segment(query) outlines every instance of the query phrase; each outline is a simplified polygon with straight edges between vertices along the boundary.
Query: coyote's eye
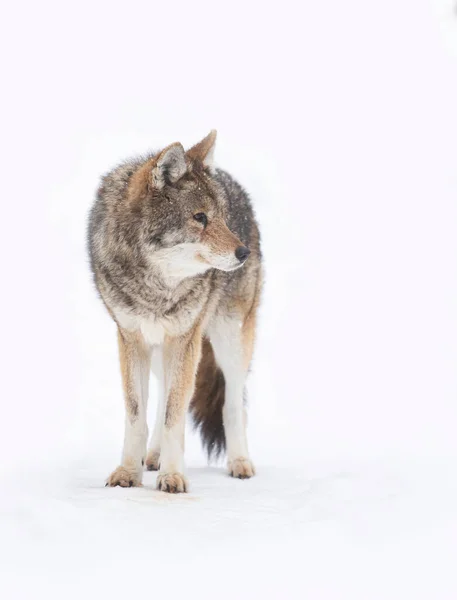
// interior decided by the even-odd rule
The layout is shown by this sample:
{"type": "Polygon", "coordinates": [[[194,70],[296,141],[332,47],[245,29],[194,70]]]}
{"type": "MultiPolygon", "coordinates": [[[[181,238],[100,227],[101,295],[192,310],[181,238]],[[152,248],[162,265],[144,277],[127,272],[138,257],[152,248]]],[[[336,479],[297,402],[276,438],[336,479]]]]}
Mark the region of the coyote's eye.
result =
{"type": "Polygon", "coordinates": [[[205,227],[207,226],[208,220],[206,214],[202,212],[195,214],[193,217],[196,221],[200,223],[205,227]]]}

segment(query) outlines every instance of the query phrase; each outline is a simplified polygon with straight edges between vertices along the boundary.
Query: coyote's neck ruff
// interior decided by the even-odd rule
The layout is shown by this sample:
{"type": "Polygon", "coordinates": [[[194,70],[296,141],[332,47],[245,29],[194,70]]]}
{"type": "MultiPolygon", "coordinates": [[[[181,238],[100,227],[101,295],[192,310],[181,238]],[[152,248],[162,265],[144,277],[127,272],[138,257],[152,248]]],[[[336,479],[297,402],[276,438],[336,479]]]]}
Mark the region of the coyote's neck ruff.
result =
{"type": "Polygon", "coordinates": [[[252,356],[257,311],[262,283],[259,232],[247,194],[226,172],[211,167],[216,134],[212,132],[186,153],[180,143],[173,144],[158,153],[125,162],[103,177],[90,217],[88,235],[90,259],[96,285],[104,303],[117,325],[122,377],[127,415],[122,463],[109,477],[107,484],[127,486],[141,484],[143,464],[151,471],[159,468],[158,489],[171,492],[185,491],[187,486],[183,473],[183,459],[185,415],[189,406],[209,455],[218,454],[226,448],[230,474],[242,478],[253,476],[254,469],[248,455],[243,400],[245,380],[252,356]],[[148,452],[146,415],[150,367],[157,376],[160,390],[156,420],[148,452]]]}

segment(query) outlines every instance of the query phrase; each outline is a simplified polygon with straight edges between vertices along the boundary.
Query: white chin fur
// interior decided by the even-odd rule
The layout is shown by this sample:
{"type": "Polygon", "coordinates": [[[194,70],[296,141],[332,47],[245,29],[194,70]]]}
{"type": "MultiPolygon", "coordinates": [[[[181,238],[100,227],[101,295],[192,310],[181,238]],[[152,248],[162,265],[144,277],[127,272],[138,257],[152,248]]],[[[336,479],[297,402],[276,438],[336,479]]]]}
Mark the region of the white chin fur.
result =
{"type": "Polygon", "coordinates": [[[159,267],[163,275],[167,279],[173,279],[178,280],[198,275],[208,270],[212,266],[202,261],[197,259],[198,249],[195,244],[188,244],[184,243],[168,248],[164,248],[154,252],[151,257],[151,260],[155,266],[159,267]]]}
{"type": "Polygon", "coordinates": [[[231,267],[220,267],[216,265],[212,265],[213,267],[214,268],[227,272],[235,271],[236,270],[243,266],[244,263],[240,263],[239,261],[236,262],[238,263],[231,267]]]}
{"type": "Polygon", "coordinates": [[[164,248],[156,251],[152,254],[151,259],[154,265],[160,268],[163,275],[166,279],[180,280],[189,277],[199,275],[212,268],[228,272],[233,271],[241,267],[243,263],[240,263],[232,254],[224,256],[216,255],[208,252],[206,247],[201,246],[197,244],[184,243],[168,248],[164,248]]]}
{"type": "Polygon", "coordinates": [[[231,271],[236,269],[240,267],[242,263],[239,262],[234,255],[234,252],[227,255],[219,255],[211,253],[205,248],[200,253],[206,262],[213,268],[224,271],[231,271]]]}

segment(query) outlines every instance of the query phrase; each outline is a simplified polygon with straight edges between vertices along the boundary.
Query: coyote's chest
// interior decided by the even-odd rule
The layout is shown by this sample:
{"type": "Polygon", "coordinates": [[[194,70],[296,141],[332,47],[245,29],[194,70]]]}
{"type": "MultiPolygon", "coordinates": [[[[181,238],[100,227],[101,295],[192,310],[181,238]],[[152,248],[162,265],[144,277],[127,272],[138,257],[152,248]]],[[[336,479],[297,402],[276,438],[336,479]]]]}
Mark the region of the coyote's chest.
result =
{"type": "Polygon", "coordinates": [[[133,315],[118,309],[113,311],[117,321],[121,328],[131,331],[140,331],[147,344],[152,346],[162,344],[167,335],[173,337],[182,335],[189,331],[197,320],[202,307],[197,305],[187,305],[181,309],[169,314],[159,315],[153,313],[143,316],[133,315]]]}
{"type": "Polygon", "coordinates": [[[145,286],[139,286],[142,296],[134,308],[126,307],[114,302],[107,302],[115,316],[117,322],[121,328],[131,331],[139,331],[149,345],[155,345],[162,344],[166,336],[175,337],[187,333],[203,315],[207,313],[213,302],[208,302],[209,298],[217,295],[210,293],[210,282],[207,277],[194,282],[190,281],[186,282],[179,288],[168,290],[161,290],[155,285],[145,286]]]}

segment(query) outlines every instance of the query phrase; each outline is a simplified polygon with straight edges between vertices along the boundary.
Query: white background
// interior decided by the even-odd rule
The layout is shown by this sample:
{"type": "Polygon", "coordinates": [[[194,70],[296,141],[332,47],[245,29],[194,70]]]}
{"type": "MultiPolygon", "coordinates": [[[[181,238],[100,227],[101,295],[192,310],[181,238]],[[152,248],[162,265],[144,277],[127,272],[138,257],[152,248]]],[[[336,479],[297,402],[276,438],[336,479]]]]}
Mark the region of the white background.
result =
{"type": "Polygon", "coordinates": [[[457,527],[456,423],[457,303],[457,14],[451,1],[386,0],[376,3],[357,0],[210,3],[212,2],[19,2],[4,9],[1,26],[1,243],[2,361],[0,570],[7,598],[120,596],[138,592],[149,595],[252,598],[456,598],[454,567],[457,527]],[[255,360],[249,384],[249,438],[259,476],[247,483],[225,478],[222,464],[208,468],[197,438],[189,431],[187,450],[191,495],[171,498],[154,491],[155,475],[147,473],[142,490],[104,489],[104,479],[119,461],[123,429],[123,410],[114,326],[97,298],[89,274],[85,245],[86,219],[100,175],[124,158],[180,140],[187,148],[216,127],[219,133],[215,160],[244,184],[253,200],[263,233],[266,281],[255,360]]]}

